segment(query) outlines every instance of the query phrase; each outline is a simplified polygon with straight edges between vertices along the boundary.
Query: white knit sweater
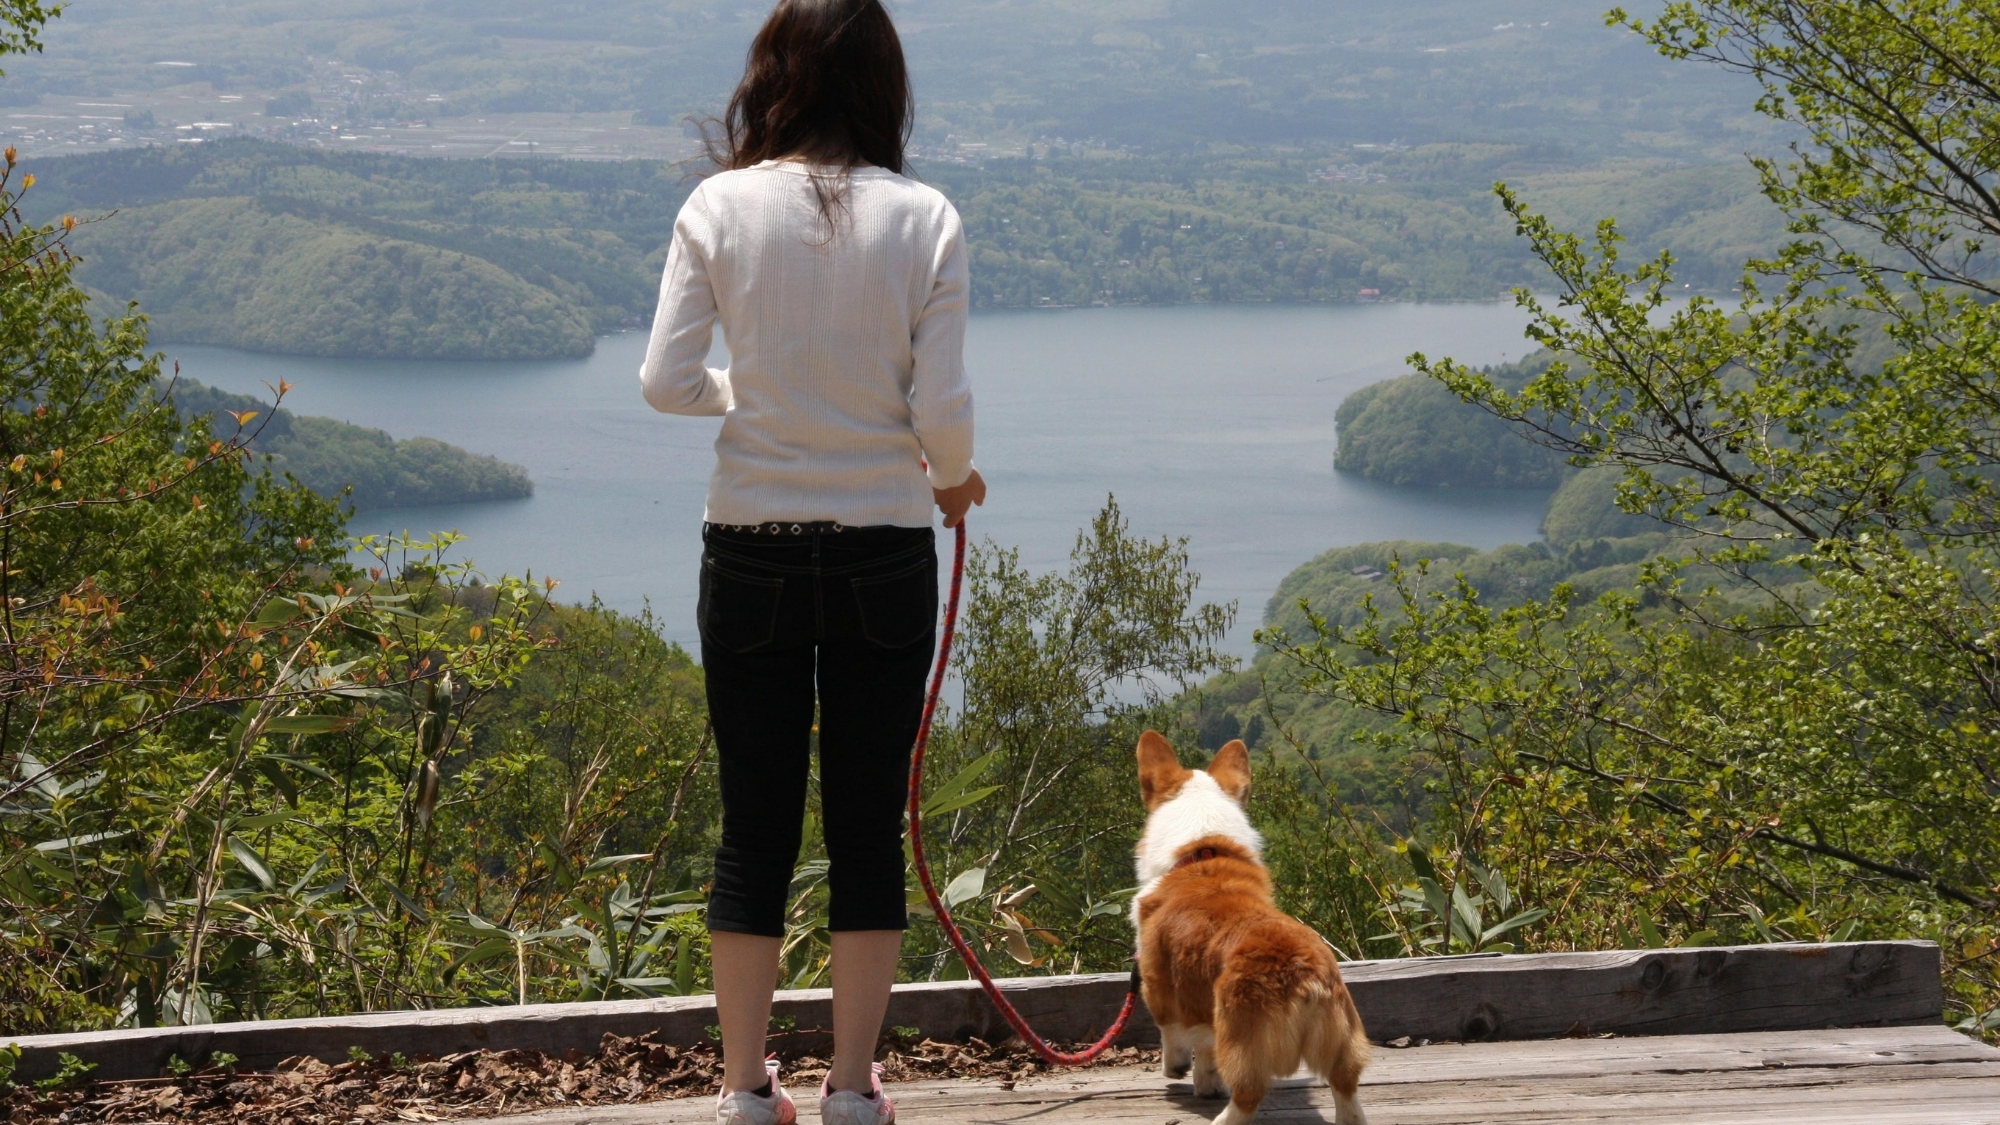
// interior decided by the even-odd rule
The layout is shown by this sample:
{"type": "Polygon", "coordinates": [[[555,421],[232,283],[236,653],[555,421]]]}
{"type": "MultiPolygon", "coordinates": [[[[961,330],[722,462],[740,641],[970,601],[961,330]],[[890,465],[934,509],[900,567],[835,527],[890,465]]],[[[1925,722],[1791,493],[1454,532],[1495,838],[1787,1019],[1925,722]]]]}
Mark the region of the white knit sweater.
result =
{"type": "Polygon", "coordinates": [[[723,415],[705,518],[719,524],[835,519],[850,526],[931,526],[933,488],[962,484],[972,471],[973,404],[961,357],[968,305],[968,268],[959,216],[940,192],[880,168],[854,169],[834,236],[829,240],[804,164],[768,162],[710,177],[696,189],[678,214],[641,381],[644,397],[657,410],[678,415],[723,415]],[[726,371],[706,367],[713,324],[720,318],[731,357],[726,371]]]}

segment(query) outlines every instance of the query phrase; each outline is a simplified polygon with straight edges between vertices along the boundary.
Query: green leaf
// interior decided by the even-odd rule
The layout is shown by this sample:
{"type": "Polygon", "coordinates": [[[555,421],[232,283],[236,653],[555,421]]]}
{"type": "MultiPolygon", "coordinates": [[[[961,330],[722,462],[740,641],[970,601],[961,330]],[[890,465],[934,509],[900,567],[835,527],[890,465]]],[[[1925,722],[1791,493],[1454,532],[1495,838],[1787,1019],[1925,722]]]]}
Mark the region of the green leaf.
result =
{"type": "Polygon", "coordinates": [[[1476,946],[1481,939],[1483,922],[1479,909],[1466,894],[1462,887],[1454,885],[1451,890],[1453,931],[1458,934],[1468,947],[1476,946]]]}
{"type": "MultiPolygon", "coordinates": [[[[1420,882],[1427,880],[1437,883],[1437,873],[1425,845],[1419,840],[1413,838],[1406,841],[1406,855],[1420,882]]],[[[1444,911],[1438,911],[1441,916],[1444,911]]]]}
{"type": "Polygon", "coordinates": [[[267,891],[275,888],[277,880],[263,857],[248,842],[232,834],[227,841],[227,847],[246,871],[267,891]]]}
{"type": "Polygon", "coordinates": [[[2000,1007],[1978,1015],[1970,1016],[1954,1025],[1955,1030],[1971,1035],[2000,1030],[2000,1007]]]}
{"type": "Polygon", "coordinates": [[[338,780],[328,771],[314,763],[278,754],[266,754],[259,757],[259,762],[268,761],[281,764],[327,782],[338,784],[338,780]]]}
{"type": "Polygon", "coordinates": [[[353,717],[324,715],[288,715],[274,717],[266,722],[262,730],[267,734],[317,734],[338,732],[351,727],[356,721],[353,717]]]}
{"type": "Polygon", "coordinates": [[[990,786],[960,794],[947,800],[935,801],[923,808],[922,815],[926,818],[947,814],[980,802],[1000,790],[1000,786],[990,786]]]}
{"type": "Polygon", "coordinates": [[[514,931],[504,928],[473,913],[468,912],[461,915],[452,916],[447,922],[455,928],[475,933],[504,934],[511,938],[516,936],[514,931]]]}
{"type": "Polygon", "coordinates": [[[477,944],[463,952],[449,963],[445,970],[445,975],[447,979],[453,976],[463,967],[493,959],[502,955],[512,955],[516,944],[508,938],[491,938],[477,944]]]}
{"type": "Polygon", "coordinates": [[[932,806],[944,804],[963,792],[984,773],[998,757],[999,751],[995,750],[981,756],[965,766],[942,785],[933,790],[921,807],[922,814],[929,817],[935,811],[932,806]]]}
{"type": "Polygon", "coordinates": [[[430,921],[428,913],[412,898],[401,889],[392,885],[388,888],[392,895],[408,914],[416,920],[419,924],[428,925],[430,921]]]}
{"type": "Polygon", "coordinates": [[[1765,943],[1775,943],[1779,940],[1761,908],[1757,904],[1747,901],[1744,905],[1744,911],[1750,919],[1765,943]]]}
{"type": "Polygon", "coordinates": [[[243,818],[234,824],[239,829],[261,830],[298,819],[299,815],[296,811],[287,810],[243,818]]]}
{"type": "Polygon", "coordinates": [[[73,850],[93,844],[124,837],[133,834],[127,828],[93,833],[78,836],[40,842],[32,846],[34,851],[44,853],[73,850]]]}
{"type": "Polygon", "coordinates": [[[1511,912],[1513,904],[1512,893],[1500,871],[1485,868],[1477,864],[1469,864],[1471,870],[1492,901],[1498,914],[1504,916],[1511,912]]]}
{"type": "Polygon", "coordinates": [[[616,984],[647,996],[657,996],[681,994],[676,991],[677,985],[675,978],[658,976],[626,977],[615,978],[616,984]]]}
{"type": "Polygon", "coordinates": [[[337,875],[324,886],[306,891],[303,897],[308,904],[316,903],[320,899],[345,892],[351,888],[346,875],[337,875]]]}
{"type": "Polygon", "coordinates": [[[653,859],[653,853],[633,853],[601,857],[590,862],[583,870],[583,874],[588,875],[628,864],[653,859]]]}
{"type": "Polygon", "coordinates": [[[279,792],[288,805],[296,809],[299,795],[297,787],[278,760],[268,756],[259,756],[255,761],[256,767],[279,792]]]}
{"type": "Polygon", "coordinates": [[[296,896],[302,893],[321,870],[324,862],[324,857],[316,857],[302,875],[287,888],[287,894],[296,896]]]}
{"type": "Polygon", "coordinates": [[[546,842],[537,842],[535,850],[538,855],[565,887],[575,879],[575,871],[568,858],[546,842]]]}
{"type": "Polygon", "coordinates": [[[1666,943],[1650,914],[1642,907],[1637,912],[1636,918],[1640,934],[1647,948],[1656,949],[1665,947],[1666,943]]]}
{"type": "Polygon", "coordinates": [[[73,797],[93,790],[104,781],[107,775],[102,771],[97,771],[75,781],[61,786],[60,795],[64,797],[73,797]]]}
{"type": "Polygon", "coordinates": [[[950,882],[941,897],[947,907],[955,907],[964,902],[977,898],[983,893],[987,870],[981,866],[964,870],[950,882]]]}
{"type": "Polygon", "coordinates": [[[274,598],[263,606],[253,620],[256,625],[268,628],[286,624],[305,612],[294,599],[282,598],[274,598]]]}
{"type": "Polygon", "coordinates": [[[1452,914],[1451,903],[1446,893],[1434,879],[1421,875],[1418,880],[1419,888],[1424,904],[1440,925],[1449,925],[1452,914]]]}
{"type": "Polygon", "coordinates": [[[54,772],[32,754],[25,752],[20,754],[17,766],[18,776],[24,780],[33,778],[32,787],[47,799],[53,801],[61,795],[62,787],[54,772]]]}
{"type": "Polygon", "coordinates": [[[1482,943],[1538,922],[1549,915],[1548,909],[1538,907],[1524,912],[1497,924],[1482,935],[1482,943]]]}
{"type": "Polygon", "coordinates": [[[237,938],[229,942],[213,967],[214,972],[222,972],[253,957],[261,943],[255,938],[246,936],[237,938]]]}

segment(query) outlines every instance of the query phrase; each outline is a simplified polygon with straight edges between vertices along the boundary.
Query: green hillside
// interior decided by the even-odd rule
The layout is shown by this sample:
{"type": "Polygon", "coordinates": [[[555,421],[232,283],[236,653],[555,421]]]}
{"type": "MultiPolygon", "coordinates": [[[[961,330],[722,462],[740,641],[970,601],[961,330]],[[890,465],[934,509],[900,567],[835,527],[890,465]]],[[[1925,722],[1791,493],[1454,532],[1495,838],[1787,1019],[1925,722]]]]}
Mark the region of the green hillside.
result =
{"type": "Polygon", "coordinates": [[[1545,540],[1554,547],[1565,548],[1594,539],[1612,539],[1657,532],[1661,525],[1651,517],[1624,512],[1616,504],[1617,489],[1624,472],[1616,466],[1593,466],[1571,474],[1551,498],[1540,527],[1545,540]]]}
{"type": "MultiPolygon", "coordinates": [[[[39,183],[27,199],[30,218],[92,218],[72,238],[86,285],[117,301],[138,299],[162,341],[217,343],[307,355],[497,358],[585,355],[594,335],[648,322],[674,217],[694,181],[686,169],[663,163],[439,160],[319,151],[254,141],[127,150],[34,162],[39,183]]],[[[1709,249],[1689,256],[1682,279],[1697,288],[1727,289],[1736,247],[1775,245],[1781,230],[1747,170],[1633,162],[1588,172],[1551,170],[1548,153],[1523,146],[1446,145],[1371,154],[1357,179],[1326,180],[1330,160],[1354,161],[1354,154],[1143,157],[1115,154],[918,168],[962,210],[971,246],[975,307],[1270,301],[1491,298],[1541,279],[1489,190],[1503,176],[1568,223],[1589,224],[1616,202],[1635,253],[1678,240],[1709,249]]]]}
{"type": "Polygon", "coordinates": [[[422,243],[380,236],[334,221],[303,218],[248,198],[225,197],[154,205],[126,211],[89,228],[73,242],[84,263],[78,279],[95,290],[138,302],[162,340],[226,345],[286,354],[366,358],[521,358],[588,355],[594,346],[589,314],[576,304],[478,257],[422,243]]]}
{"type": "Polygon", "coordinates": [[[291,476],[323,496],[340,497],[344,489],[356,509],[443,504],[521,498],[532,494],[533,486],[524,469],[426,436],[397,440],[385,432],[322,417],[300,416],[251,396],[229,393],[187,380],[178,380],[172,386],[172,400],[183,414],[208,417],[211,433],[223,437],[236,432],[238,422],[230,414],[255,414],[247,428],[256,435],[249,445],[276,477],[291,476]]]}
{"type": "Polygon", "coordinates": [[[1383,299],[1486,299],[1544,280],[1490,192],[1495,179],[1514,183],[1528,200],[1568,225],[1585,230],[1604,216],[1617,216],[1635,255],[1693,246],[1676,271],[1692,289],[1727,291],[1740,278],[1741,251],[1775,248],[1784,233],[1775,211],[1758,195],[1754,176],[1741,164],[1692,168],[1636,160],[1585,171],[1557,171],[1563,162],[1546,150],[1525,146],[1449,144],[1367,155],[1361,164],[1353,153],[1162,157],[1106,156],[925,168],[922,173],[950,196],[964,215],[972,256],[976,306],[1354,300],[1368,290],[1383,299]]]}
{"type": "MultiPolygon", "coordinates": [[[[1314,635],[1299,603],[1306,603],[1333,624],[1352,627],[1363,622],[1363,607],[1370,599],[1393,620],[1400,619],[1388,571],[1398,563],[1412,574],[1425,562],[1429,572],[1417,587],[1426,594],[1447,591],[1461,574],[1479,593],[1482,603],[1498,608],[1546,597],[1558,582],[1570,583],[1579,602],[1635,584],[1640,562],[1672,547],[1671,537],[1656,531],[1619,539],[1600,539],[1556,549],[1545,543],[1506,546],[1484,551],[1460,544],[1401,541],[1374,542],[1329,550],[1290,572],[1266,606],[1262,625],[1301,641],[1314,635]]],[[[1287,737],[1323,766],[1343,800],[1405,832],[1429,802],[1425,785],[1435,779],[1430,766],[1395,750],[1383,750],[1367,737],[1389,729],[1394,723],[1345,704],[1290,689],[1298,670],[1283,658],[1262,649],[1248,668],[1210,678],[1193,701],[1201,743],[1212,748],[1239,736],[1259,749],[1282,745],[1287,737]]]]}

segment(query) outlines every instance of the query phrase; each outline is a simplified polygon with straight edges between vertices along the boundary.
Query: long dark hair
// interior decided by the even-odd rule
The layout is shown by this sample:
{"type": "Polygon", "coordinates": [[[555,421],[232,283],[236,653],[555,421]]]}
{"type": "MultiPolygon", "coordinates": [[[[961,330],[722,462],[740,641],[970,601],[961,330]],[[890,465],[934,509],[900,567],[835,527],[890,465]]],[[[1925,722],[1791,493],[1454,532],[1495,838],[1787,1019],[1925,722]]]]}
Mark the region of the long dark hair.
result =
{"type": "Polygon", "coordinates": [[[708,158],[722,170],[746,168],[770,159],[801,158],[815,168],[833,167],[832,176],[816,171],[811,177],[822,216],[831,227],[844,199],[848,172],[864,164],[904,173],[906,145],[913,125],[913,102],[899,36],[880,0],[779,0],[754,40],[743,75],[720,122],[703,131],[708,158]]]}

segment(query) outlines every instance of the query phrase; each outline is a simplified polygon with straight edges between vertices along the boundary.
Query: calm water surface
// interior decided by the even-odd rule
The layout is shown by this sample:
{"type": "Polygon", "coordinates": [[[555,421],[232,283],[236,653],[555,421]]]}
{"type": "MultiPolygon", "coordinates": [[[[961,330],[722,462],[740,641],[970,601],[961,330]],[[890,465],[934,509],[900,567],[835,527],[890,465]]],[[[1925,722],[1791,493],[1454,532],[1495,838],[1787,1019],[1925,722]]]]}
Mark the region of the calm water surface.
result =
{"type": "MultiPolygon", "coordinates": [[[[992,495],[970,521],[975,536],[1020,548],[1024,562],[1039,571],[1064,565],[1077,533],[1113,493],[1139,533],[1187,537],[1204,598],[1241,605],[1230,648],[1246,654],[1265,603],[1286,572],[1330,547],[1391,538],[1445,540],[1484,546],[1535,539],[1546,495],[1538,492],[1416,492],[1388,488],[1333,471],[1336,407],[1353,389],[1407,372],[1402,359],[1414,350],[1485,364],[1525,354],[1524,316],[1510,304],[1122,308],[975,314],[966,345],[978,408],[977,458],[992,495]]],[[[427,435],[528,467],[537,492],[521,501],[368,511],[353,520],[355,533],[456,530],[469,537],[461,550],[487,572],[556,576],[573,601],[595,594],[626,611],[650,601],[668,635],[692,647],[699,527],[718,420],[657,415],[640,400],[636,376],[646,335],[633,332],[601,339],[595,355],[582,361],[488,362],[308,360],[194,346],[167,346],[187,377],[235,392],[263,393],[264,382],[292,381],[287,407],[410,436],[427,435]]]]}

